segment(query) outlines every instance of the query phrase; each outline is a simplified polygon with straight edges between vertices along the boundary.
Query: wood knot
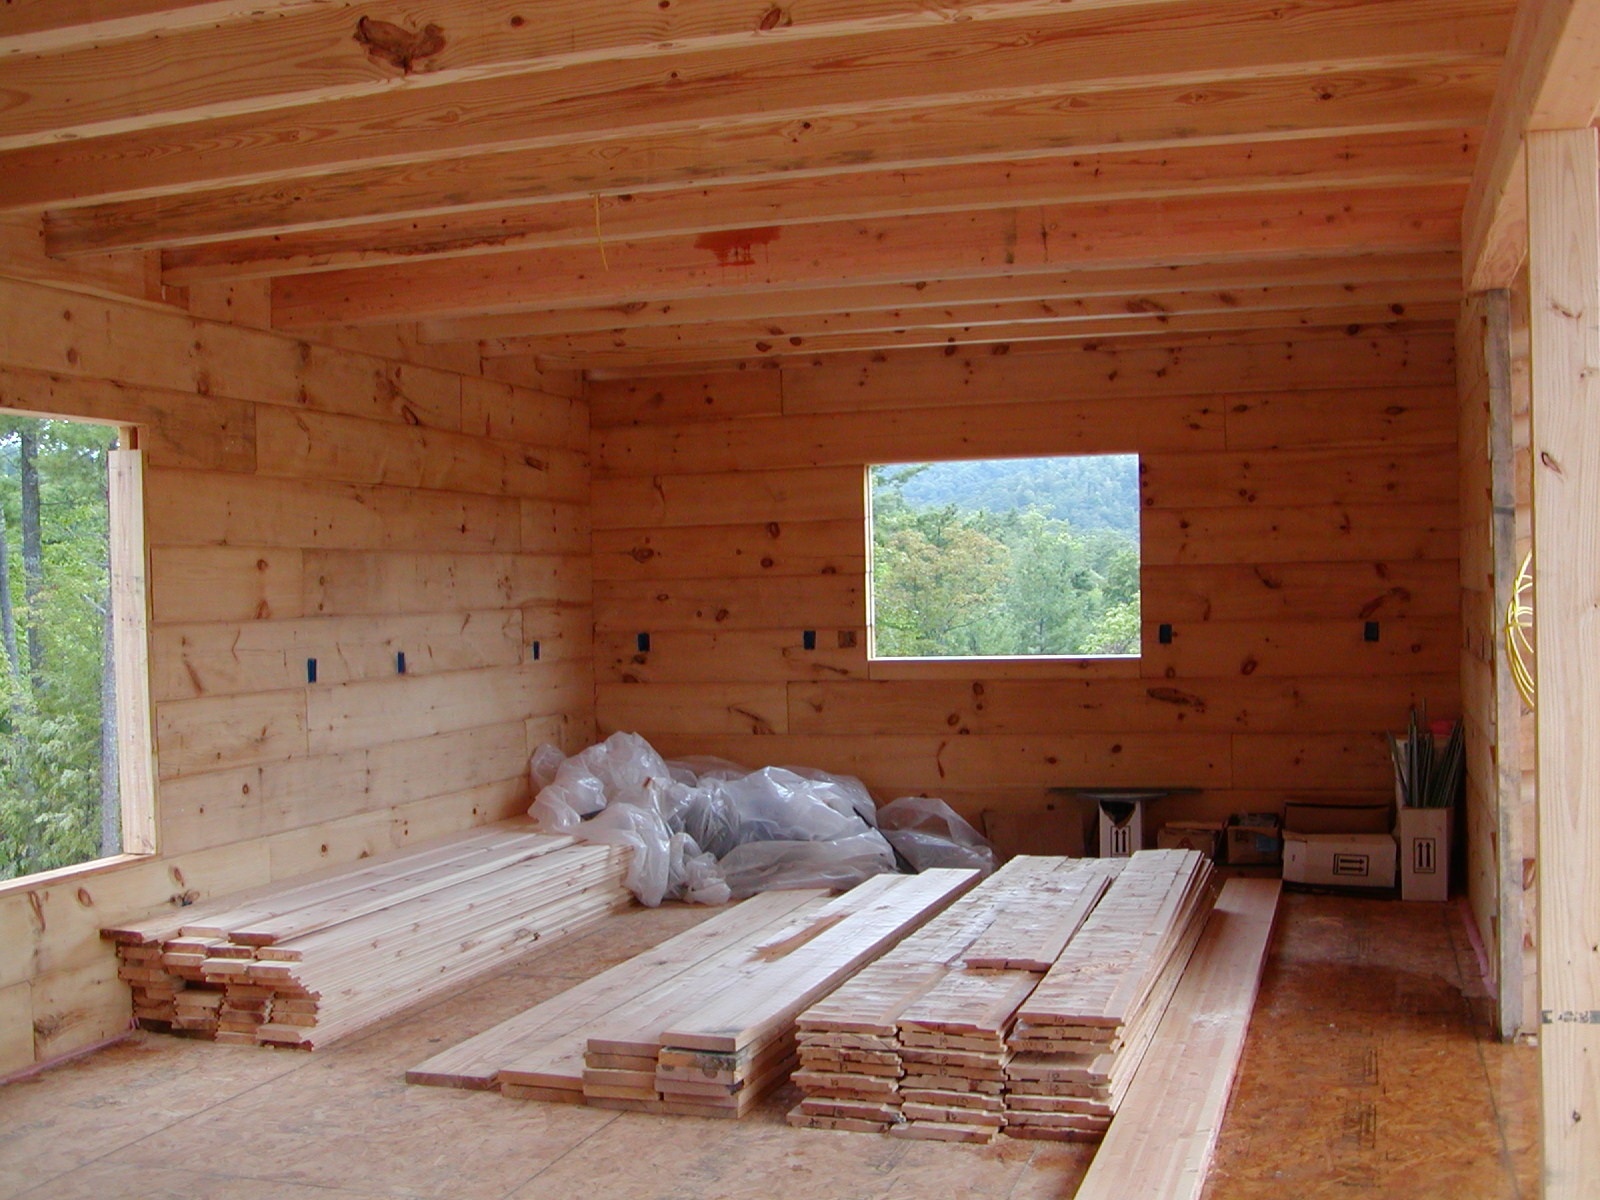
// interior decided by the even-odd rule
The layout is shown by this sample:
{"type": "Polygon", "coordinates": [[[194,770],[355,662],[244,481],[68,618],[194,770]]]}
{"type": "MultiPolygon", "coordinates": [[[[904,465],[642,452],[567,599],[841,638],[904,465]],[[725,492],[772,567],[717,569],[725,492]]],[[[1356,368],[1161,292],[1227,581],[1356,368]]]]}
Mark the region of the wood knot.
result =
{"type": "Polygon", "coordinates": [[[358,20],[353,39],[366,48],[369,58],[394,67],[405,74],[410,74],[417,63],[437,55],[446,45],[441,27],[432,23],[425,25],[421,31],[413,31],[389,22],[365,16],[358,20]]]}

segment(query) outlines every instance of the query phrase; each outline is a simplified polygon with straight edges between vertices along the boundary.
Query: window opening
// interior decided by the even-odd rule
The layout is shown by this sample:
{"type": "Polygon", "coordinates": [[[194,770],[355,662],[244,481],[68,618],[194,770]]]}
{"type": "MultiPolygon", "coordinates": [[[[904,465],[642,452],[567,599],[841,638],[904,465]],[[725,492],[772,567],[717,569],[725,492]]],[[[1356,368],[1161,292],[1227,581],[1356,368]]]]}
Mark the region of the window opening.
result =
{"type": "Polygon", "coordinates": [[[1138,456],[1115,455],[882,464],[869,467],[870,611],[874,658],[1020,657],[1137,657],[1140,645],[1140,568],[1138,456]]]}

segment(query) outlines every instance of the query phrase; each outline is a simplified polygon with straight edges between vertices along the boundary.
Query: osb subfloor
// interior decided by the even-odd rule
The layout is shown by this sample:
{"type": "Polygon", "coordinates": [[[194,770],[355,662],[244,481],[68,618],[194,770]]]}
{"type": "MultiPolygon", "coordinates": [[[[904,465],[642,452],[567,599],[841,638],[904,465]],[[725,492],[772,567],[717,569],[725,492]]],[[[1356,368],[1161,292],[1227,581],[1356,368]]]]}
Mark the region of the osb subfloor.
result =
{"type": "MultiPolygon", "coordinates": [[[[0,1091],[0,1196],[64,1200],[371,1200],[375,1197],[538,1200],[876,1200],[957,1197],[1027,1200],[1071,1197],[1090,1157],[1088,1147],[1002,1140],[990,1148],[791,1129],[782,1120],[796,1094],[787,1088],[742,1122],[644,1116],[404,1085],[402,1071],[425,1057],[703,918],[703,909],[632,913],[578,939],[546,949],[469,989],[315,1054],[227,1047],[146,1034],[0,1091]]],[[[1288,895],[1207,1200],[1349,1197],[1472,1200],[1534,1196],[1533,1052],[1494,1044],[1458,908],[1343,898],[1288,895]]]]}

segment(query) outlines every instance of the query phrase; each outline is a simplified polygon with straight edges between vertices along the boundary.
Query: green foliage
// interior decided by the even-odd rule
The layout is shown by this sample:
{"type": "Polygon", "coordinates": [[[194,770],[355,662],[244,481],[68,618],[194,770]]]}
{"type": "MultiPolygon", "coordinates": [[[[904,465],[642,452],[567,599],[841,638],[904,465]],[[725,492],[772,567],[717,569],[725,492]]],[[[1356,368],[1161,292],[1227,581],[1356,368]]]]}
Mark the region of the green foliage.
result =
{"type": "Polygon", "coordinates": [[[1138,482],[1137,457],[1132,455],[1093,455],[1044,458],[958,461],[924,464],[903,490],[908,503],[920,507],[953,504],[965,511],[1003,512],[1032,509],[1067,522],[1080,531],[1102,528],[1117,529],[1136,538],[1138,533],[1138,482]]]}
{"type": "Polygon", "coordinates": [[[908,464],[872,467],[875,652],[884,657],[1138,654],[1140,632],[1137,467],[1131,455],[1113,458],[1025,460],[1017,463],[908,464]],[[914,497],[948,493],[940,479],[930,488],[929,477],[942,472],[945,479],[966,477],[981,484],[996,507],[982,507],[968,497],[931,503],[914,497]],[[1091,514],[1082,525],[1055,514],[1065,511],[1091,514]],[[1086,499],[1065,494],[1082,482],[1092,494],[1086,499]],[[1120,494],[1125,513],[1110,498],[1120,494]]]}
{"type": "Polygon", "coordinates": [[[106,488],[107,455],[115,430],[88,424],[7,416],[0,418],[0,511],[3,515],[17,660],[0,644],[0,879],[87,861],[101,854],[101,694],[106,608],[109,602],[108,542],[106,488]],[[21,434],[25,428],[34,433],[39,483],[41,574],[34,602],[29,603],[22,540],[21,434]],[[39,662],[30,661],[29,640],[40,649],[39,662]]]}

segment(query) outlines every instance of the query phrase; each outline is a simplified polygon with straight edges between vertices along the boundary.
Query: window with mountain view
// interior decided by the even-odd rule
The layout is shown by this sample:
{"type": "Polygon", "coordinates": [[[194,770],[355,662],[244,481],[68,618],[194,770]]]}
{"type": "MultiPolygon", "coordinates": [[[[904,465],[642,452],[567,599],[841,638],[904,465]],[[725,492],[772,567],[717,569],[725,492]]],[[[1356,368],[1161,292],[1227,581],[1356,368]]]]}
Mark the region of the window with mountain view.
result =
{"type": "Polygon", "coordinates": [[[879,658],[1137,656],[1140,644],[1138,455],[1098,455],[1044,458],[889,464],[870,466],[871,598],[874,655],[879,658]]]}

